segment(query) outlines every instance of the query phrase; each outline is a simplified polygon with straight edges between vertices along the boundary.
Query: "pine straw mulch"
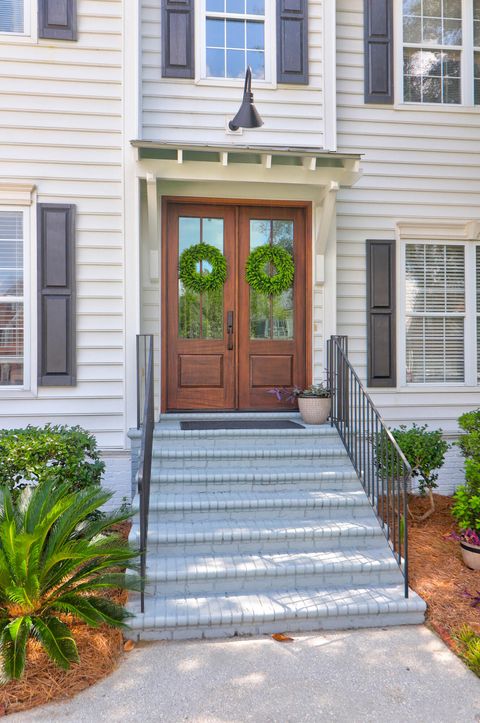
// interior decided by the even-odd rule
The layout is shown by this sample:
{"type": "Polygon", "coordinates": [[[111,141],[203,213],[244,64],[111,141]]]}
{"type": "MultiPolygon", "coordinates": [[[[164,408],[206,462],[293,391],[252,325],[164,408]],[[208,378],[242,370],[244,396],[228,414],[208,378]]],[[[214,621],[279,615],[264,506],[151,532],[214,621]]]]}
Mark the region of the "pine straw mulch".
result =
{"type": "MultiPolygon", "coordinates": [[[[27,661],[23,678],[17,681],[11,681],[0,687],[0,716],[15,713],[48,703],[71,697],[110,674],[116,668],[123,653],[123,636],[120,630],[111,628],[106,625],[93,629],[82,623],[73,623],[66,615],[65,620],[69,623],[78,647],[79,663],[73,664],[69,671],[63,671],[52,662],[36,641],[30,639],[27,650],[27,661]]],[[[127,592],[112,591],[109,596],[118,603],[125,604],[127,600],[127,592]]],[[[131,524],[128,522],[118,526],[117,530],[127,538],[131,524]]]]}
{"type": "MultiPolygon", "coordinates": [[[[476,595],[480,588],[480,571],[469,570],[463,563],[458,541],[446,539],[447,535],[456,528],[450,513],[453,498],[434,494],[436,510],[433,515],[424,522],[419,523],[409,520],[409,584],[428,604],[426,623],[435,630],[449,647],[458,652],[456,644],[452,636],[463,624],[467,624],[480,634],[480,608],[471,607],[472,601],[464,592],[476,595]]],[[[428,500],[415,497],[410,499],[410,510],[418,516],[427,509],[428,500]]]]}

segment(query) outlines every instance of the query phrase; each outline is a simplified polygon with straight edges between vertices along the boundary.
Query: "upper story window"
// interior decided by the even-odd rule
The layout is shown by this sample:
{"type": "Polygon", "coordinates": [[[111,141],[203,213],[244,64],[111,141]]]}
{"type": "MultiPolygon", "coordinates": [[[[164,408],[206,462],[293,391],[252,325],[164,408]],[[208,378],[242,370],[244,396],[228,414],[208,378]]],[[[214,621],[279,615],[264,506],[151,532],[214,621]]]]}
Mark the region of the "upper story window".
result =
{"type": "Polygon", "coordinates": [[[265,0],[205,0],[206,4],[205,26],[206,48],[206,76],[210,78],[244,78],[247,66],[251,65],[253,77],[257,79],[266,79],[265,48],[266,27],[265,0]]]}
{"type": "Polygon", "coordinates": [[[24,382],[24,228],[24,211],[0,211],[0,386],[21,386],[24,382]]]}
{"type": "Polygon", "coordinates": [[[0,0],[0,33],[24,34],[25,30],[25,0],[0,0]]]}
{"type": "Polygon", "coordinates": [[[462,103],[462,50],[463,46],[462,31],[462,0],[403,0],[403,63],[404,101],[411,102],[456,104],[462,103]]]}

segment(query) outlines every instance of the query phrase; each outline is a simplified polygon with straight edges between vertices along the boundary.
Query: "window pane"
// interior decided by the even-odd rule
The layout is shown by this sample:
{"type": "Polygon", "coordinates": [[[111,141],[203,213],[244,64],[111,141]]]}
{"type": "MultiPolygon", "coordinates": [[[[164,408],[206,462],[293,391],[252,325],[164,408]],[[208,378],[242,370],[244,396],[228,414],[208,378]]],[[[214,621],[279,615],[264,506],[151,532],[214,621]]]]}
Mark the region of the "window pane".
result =
{"type": "Polygon", "coordinates": [[[457,383],[464,381],[464,318],[409,317],[406,323],[406,360],[407,382],[414,383],[444,383],[448,382],[457,383]]]}
{"type": "Polygon", "coordinates": [[[206,0],[206,10],[210,12],[224,12],[225,7],[224,6],[224,0],[206,0]]]}
{"type": "Polygon", "coordinates": [[[221,48],[225,47],[225,21],[218,19],[207,19],[206,24],[206,43],[208,47],[216,47],[221,48]]]}
{"type": "Polygon", "coordinates": [[[403,32],[404,42],[413,43],[421,43],[422,37],[422,25],[420,17],[410,17],[406,16],[403,20],[403,32]]]}
{"type": "Polygon", "coordinates": [[[245,0],[226,0],[226,13],[236,13],[245,14],[245,0]]]}
{"type": "Polygon", "coordinates": [[[247,14],[256,15],[265,15],[265,0],[247,0],[247,9],[246,7],[247,14]]]}
{"type": "Polygon", "coordinates": [[[427,43],[433,44],[437,44],[437,45],[442,43],[442,23],[440,19],[432,18],[424,18],[423,23],[422,42],[427,43]]]}
{"type": "Polygon", "coordinates": [[[23,213],[14,211],[10,212],[0,212],[0,385],[23,385],[23,339],[24,333],[23,310],[23,260],[23,213]]]}
{"type": "Polygon", "coordinates": [[[264,50],[264,24],[256,22],[247,22],[247,48],[251,50],[264,50]]]}
{"type": "Polygon", "coordinates": [[[227,20],[226,25],[227,25],[226,48],[239,48],[243,49],[245,46],[245,25],[244,21],[239,21],[227,20]]]}
{"type": "Polygon", "coordinates": [[[442,17],[441,6],[441,0],[423,0],[423,12],[424,16],[435,17],[442,17]]]}
{"type": "Polygon", "coordinates": [[[461,103],[461,82],[460,75],[461,63],[460,52],[451,50],[447,51],[438,51],[418,50],[411,48],[404,48],[404,101],[419,101],[434,103],[461,103]]]}
{"type": "MultiPolygon", "coordinates": [[[[444,0],[444,16],[447,18],[457,18],[457,19],[462,17],[462,0],[444,0]]],[[[478,0],[474,0],[475,3],[478,0]]]]}
{"type": "Polygon", "coordinates": [[[24,31],[24,5],[23,0],[0,0],[0,32],[23,33],[24,31]]]}
{"type": "Polygon", "coordinates": [[[404,15],[421,15],[421,0],[403,0],[403,11],[404,15]]]}
{"type": "Polygon", "coordinates": [[[265,76],[265,62],[264,53],[261,51],[247,51],[247,63],[251,66],[252,70],[252,77],[258,79],[263,79],[265,76]]]}
{"type": "Polygon", "coordinates": [[[213,49],[207,48],[206,54],[207,70],[207,75],[210,77],[225,77],[225,51],[222,49],[213,49]]]}
{"type": "Polygon", "coordinates": [[[245,74],[245,52],[242,50],[227,50],[227,71],[226,76],[230,78],[242,78],[245,74]]]}
{"type": "Polygon", "coordinates": [[[443,29],[443,45],[462,45],[462,33],[461,20],[444,20],[443,29]]]}
{"type": "Polygon", "coordinates": [[[24,328],[23,321],[23,303],[8,303],[0,301],[0,385],[19,385],[23,384],[23,332],[24,328]]]}

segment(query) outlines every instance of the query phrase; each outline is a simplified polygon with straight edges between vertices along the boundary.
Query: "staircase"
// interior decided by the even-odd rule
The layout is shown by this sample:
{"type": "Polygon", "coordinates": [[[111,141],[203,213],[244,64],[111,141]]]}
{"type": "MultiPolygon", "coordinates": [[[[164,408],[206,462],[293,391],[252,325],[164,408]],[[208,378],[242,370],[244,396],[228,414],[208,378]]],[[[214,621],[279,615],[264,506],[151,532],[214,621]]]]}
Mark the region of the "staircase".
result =
{"type": "MultiPolygon", "coordinates": [[[[181,419],[285,419],[285,414],[164,414],[155,428],[149,522],[145,611],[141,614],[139,598],[132,596],[129,606],[135,616],[131,623],[131,637],[146,639],[181,639],[308,630],[350,628],[417,623],[424,621],[425,602],[411,590],[408,600],[404,596],[403,577],[336,430],[328,425],[276,430],[265,429],[181,431],[181,419]]],[[[131,537],[134,544],[139,542],[139,519],[135,517],[131,537]]],[[[298,415],[292,414],[288,418],[301,424],[298,415]]]]}

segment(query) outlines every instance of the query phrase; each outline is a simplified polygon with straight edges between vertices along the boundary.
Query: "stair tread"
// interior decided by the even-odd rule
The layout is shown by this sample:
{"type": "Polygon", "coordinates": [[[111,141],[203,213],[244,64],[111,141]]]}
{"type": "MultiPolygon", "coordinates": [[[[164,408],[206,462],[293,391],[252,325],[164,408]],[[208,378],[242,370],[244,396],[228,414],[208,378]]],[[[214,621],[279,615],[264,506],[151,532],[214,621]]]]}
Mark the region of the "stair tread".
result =
{"type": "Polygon", "coordinates": [[[388,613],[425,612],[425,602],[413,592],[405,599],[403,584],[374,587],[343,587],[323,589],[297,588],[287,590],[265,591],[259,593],[200,596],[189,595],[145,597],[145,613],[139,613],[139,600],[131,600],[128,608],[137,615],[131,624],[134,629],[146,629],[150,627],[167,627],[213,625],[229,625],[239,623],[279,621],[337,616],[374,615],[388,613]]]}
{"type": "MultiPolygon", "coordinates": [[[[148,536],[162,542],[177,542],[182,539],[187,542],[208,541],[221,542],[226,540],[271,539],[285,539],[294,538],[309,533],[316,536],[333,537],[344,535],[359,536],[383,536],[383,532],[374,517],[373,513],[364,520],[360,519],[341,521],[319,521],[303,519],[297,520],[286,520],[284,525],[281,519],[259,519],[255,518],[243,520],[241,524],[236,520],[202,520],[192,521],[184,520],[173,522],[149,523],[148,536]]],[[[132,529],[132,536],[138,533],[138,527],[135,523],[132,529]]]]}
{"type": "Polygon", "coordinates": [[[234,459],[247,458],[264,458],[317,457],[348,457],[344,446],[339,444],[334,446],[321,446],[306,448],[294,446],[290,447],[272,448],[241,447],[231,448],[215,448],[211,447],[170,449],[164,448],[154,448],[152,457],[163,459],[197,459],[220,458],[234,459]]]}
{"type": "Polygon", "coordinates": [[[238,577],[272,575],[293,575],[307,573],[342,572],[398,570],[398,566],[389,549],[385,546],[380,548],[371,548],[366,550],[353,548],[344,550],[340,549],[330,550],[275,553],[254,553],[219,555],[192,555],[173,558],[167,558],[153,553],[148,557],[147,572],[148,579],[163,580],[192,580],[231,577],[238,577]]]}

